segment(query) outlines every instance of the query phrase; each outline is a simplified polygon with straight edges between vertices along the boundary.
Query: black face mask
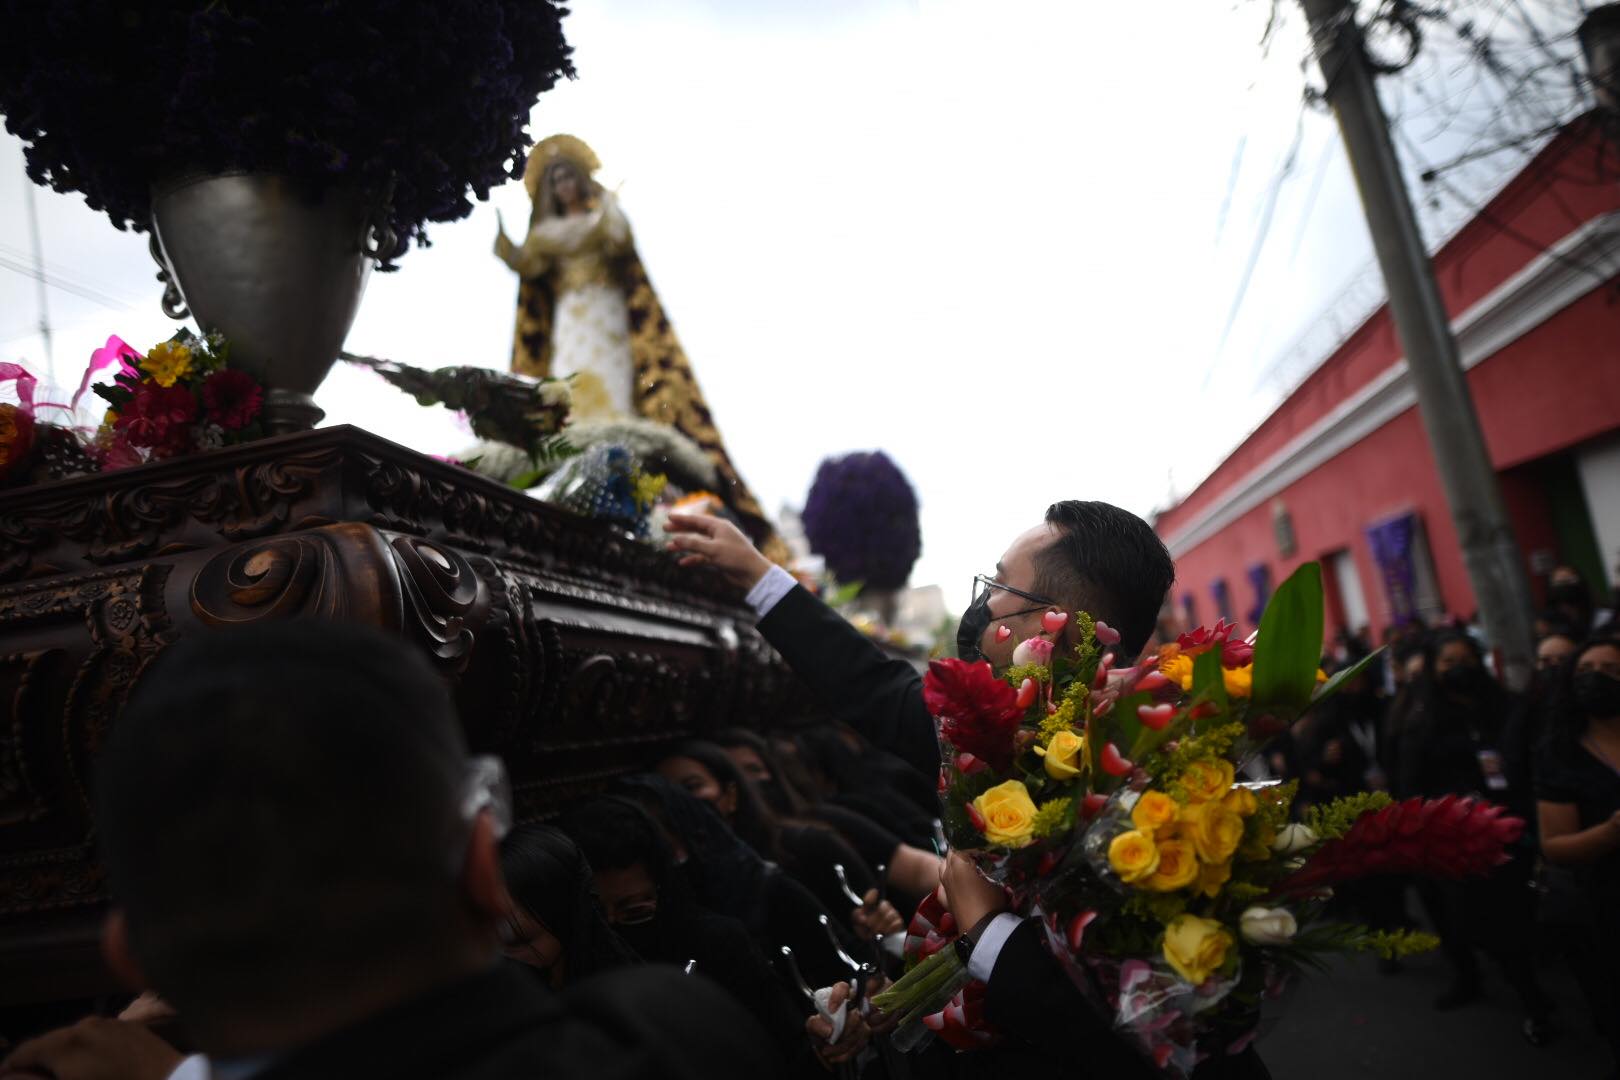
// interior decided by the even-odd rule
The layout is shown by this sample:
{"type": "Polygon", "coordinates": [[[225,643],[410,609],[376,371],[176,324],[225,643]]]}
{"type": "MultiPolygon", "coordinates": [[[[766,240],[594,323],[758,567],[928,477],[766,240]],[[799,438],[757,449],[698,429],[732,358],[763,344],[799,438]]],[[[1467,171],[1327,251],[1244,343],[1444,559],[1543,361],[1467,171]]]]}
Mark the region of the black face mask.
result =
{"type": "Polygon", "coordinates": [[[1483,693],[1489,683],[1489,677],[1483,668],[1469,664],[1450,668],[1440,674],[1439,681],[1442,688],[1451,693],[1464,697],[1476,697],[1483,693]]]}
{"type": "Polygon", "coordinates": [[[1588,716],[1606,718],[1620,715],[1620,680],[1599,671],[1589,671],[1573,676],[1573,694],[1576,705],[1588,716]]]}
{"type": "Polygon", "coordinates": [[[613,931],[642,958],[651,961],[659,958],[660,936],[659,920],[655,917],[644,921],[630,924],[618,923],[612,924],[613,931]]]}
{"type": "Polygon", "coordinates": [[[791,816],[793,808],[786,791],[779,780],[773,778],[769,780],[756,782],[756,788],[774,813],[783,816],[791,816]]]}
{"type": "Polygon", "coordinates": [[[982,590],[961,618],[957,635],[957,655],[962,660],[972,662],[984,659],[980,646],[984,632],[988,629],[992,617],[990,611],[990,590],[982,590]]]}

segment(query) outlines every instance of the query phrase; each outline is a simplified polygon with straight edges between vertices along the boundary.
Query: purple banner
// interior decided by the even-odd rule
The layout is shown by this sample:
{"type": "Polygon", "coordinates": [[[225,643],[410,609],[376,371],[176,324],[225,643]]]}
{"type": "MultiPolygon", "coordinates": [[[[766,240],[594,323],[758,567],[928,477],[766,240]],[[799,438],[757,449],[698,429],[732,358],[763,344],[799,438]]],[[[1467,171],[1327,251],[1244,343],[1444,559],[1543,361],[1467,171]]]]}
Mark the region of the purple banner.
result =
{"type": "Polygon", "coordinates": [[[1416,593],[1416,572],[1413,549],[1417,526],[1416,514],[1407,513],[1366,528],[1365,535],[1385,590],[1393,623],[1403,624],[1417,620],[1416,593]]]}
{"type": "Polygon", "coordinates": [[[1247,575],[1255,596],[1255,604],[1248,613],[1249,626],[1254,627],[1258,626],[1269,598],[1271,581],[1269,567],[1263,563],[1257,563],[1248,568],[1247,575]]]}

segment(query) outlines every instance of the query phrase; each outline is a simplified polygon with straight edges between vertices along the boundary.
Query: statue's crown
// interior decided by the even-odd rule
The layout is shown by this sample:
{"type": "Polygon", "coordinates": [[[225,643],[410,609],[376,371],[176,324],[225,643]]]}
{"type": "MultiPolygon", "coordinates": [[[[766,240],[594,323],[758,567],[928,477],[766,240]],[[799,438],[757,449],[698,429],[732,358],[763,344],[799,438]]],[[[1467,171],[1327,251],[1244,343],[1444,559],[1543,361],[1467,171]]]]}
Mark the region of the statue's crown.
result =
{"type": "Polygon", "coordinates": [[[523,180],[531,198],[537,195],[542,177],[549,166],[558,161],[567,161],[575,166],[588,178],[600,168],[600,161],[588,145],[577,137],[566,134],[555,134],[537,143],[529,153],[523,180]]]}

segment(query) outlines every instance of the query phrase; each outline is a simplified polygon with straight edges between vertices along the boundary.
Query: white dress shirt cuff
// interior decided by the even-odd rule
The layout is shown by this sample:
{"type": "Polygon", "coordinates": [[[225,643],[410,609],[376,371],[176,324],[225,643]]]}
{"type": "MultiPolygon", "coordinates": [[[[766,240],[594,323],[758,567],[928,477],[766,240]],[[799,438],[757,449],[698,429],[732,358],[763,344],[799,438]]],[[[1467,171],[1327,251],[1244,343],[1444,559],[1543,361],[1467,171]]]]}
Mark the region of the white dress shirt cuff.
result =
{"type": "Polygon", "coordinates": [[[774,565],[753,587],[746,596],[746,603],[755,611],[756,618],[763,619],[798,583],[795,578],[782,567],[774,565]]]}
{"type": "Polygon", "coordinates": [[[975,980],[988,984],[1000,952],[1011,935],[1022,923],[1021,917],[1009,912],[1004,912],[990,921],[981,934],[969,957],[968,972],[975,980]]]}

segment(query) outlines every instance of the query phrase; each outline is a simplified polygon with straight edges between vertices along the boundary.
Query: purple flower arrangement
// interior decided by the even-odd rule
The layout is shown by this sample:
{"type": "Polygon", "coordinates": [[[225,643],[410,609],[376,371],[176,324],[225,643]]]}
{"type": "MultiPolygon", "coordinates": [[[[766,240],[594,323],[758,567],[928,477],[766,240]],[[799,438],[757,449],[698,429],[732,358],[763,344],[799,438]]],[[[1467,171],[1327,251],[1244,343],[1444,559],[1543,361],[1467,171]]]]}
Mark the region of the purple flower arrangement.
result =
{"type": "Polygon", "coordinates": [[[917,497],[906,476],[884,452],[876,451],[826,459],[819,467],[801,517],[812,550],[824,557],[827,566],[839,582],[861,582],[868,590],[894,590],[904,587],[921,550],[917,497]]]}
{"type": "Polygon", "coordinates": [[[119,228],[148,229],[152,186],[176,175],[240,170],[282,173],[316,192],[331,184],[355,185],[387,206],[386,222],[397,238],[395,258],[413,241],[426,245],[425,223],[458,220],[471,212],[470,193],[484,200],[491,188],[521,173],[528,144],[527,116],[539,94],[573,71],[561,23],[567,10],[551,0],[275,0],[51,0],[0,0],[0,21],[14,47],[0,50],[0,109],[9,131],[25,141],[29,178],[63,192],[79,192],[119,228]]]}

